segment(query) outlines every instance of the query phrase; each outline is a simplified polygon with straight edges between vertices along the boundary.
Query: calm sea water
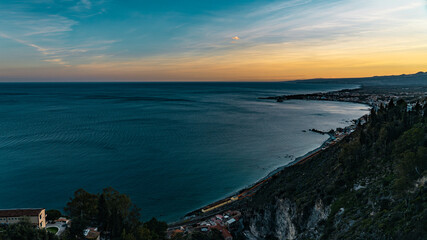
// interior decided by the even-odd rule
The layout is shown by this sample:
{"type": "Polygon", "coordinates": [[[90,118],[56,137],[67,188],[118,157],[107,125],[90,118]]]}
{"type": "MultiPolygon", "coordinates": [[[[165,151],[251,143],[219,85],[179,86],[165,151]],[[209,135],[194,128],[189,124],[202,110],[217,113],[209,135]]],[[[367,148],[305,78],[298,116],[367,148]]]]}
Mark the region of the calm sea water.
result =
{"type": "Polygon", "coordinates": [[[167,221],[173,221],[190,211],[226,196],[256,181],[278,167],[286,164],[320,145],[328,137],[302,130],[313,128],[325,130],[347,125],[349,120],[357,118],[367,113],[367,106],[349,103],[309,101],[289,101],[281,103],[256,99],[265,96],[335,90],[350,86],[285,83],[70,83],[30,83],[12,84],[0,84],[0,208],[37,207],[62,209],[75,190],[81,187],[94,193],[109,185],[128,195],[141,208],[144,220],[154,216],[167,221]]]}

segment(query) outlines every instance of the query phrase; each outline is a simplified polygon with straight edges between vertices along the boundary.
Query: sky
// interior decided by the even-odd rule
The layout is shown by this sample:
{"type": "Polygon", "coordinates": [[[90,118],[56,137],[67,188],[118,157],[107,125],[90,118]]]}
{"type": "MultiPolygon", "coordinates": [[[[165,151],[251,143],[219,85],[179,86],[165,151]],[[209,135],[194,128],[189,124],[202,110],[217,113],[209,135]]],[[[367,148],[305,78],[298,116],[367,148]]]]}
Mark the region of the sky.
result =
{"type": "Polygon", "coordinates": [[[253,0],[111,0],[0,0],[0,81],[12,82],[25,81],[277,81],[316,78],[358,77],[412,73],[427,70],[427,0],[285,0],[277,1],[253,0]]]}

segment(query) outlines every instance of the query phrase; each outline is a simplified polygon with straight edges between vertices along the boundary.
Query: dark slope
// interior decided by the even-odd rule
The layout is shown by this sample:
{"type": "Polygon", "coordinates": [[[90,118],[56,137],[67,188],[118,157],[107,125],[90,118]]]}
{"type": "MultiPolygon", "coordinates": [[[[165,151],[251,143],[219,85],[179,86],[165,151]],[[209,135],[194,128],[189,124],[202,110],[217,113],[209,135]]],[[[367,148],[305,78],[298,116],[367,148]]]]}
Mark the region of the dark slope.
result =
{"type": "Polygon", "coordinates": [[[427,190],[425,185],[427,172],[427,132],[425,108],[417,106],[413,112],[406,112],[406,103],[400,101],[396,105],[392,104],[386,109],[382,108],[377,113],[373,112],[368,123],[359,127],[356,131],[338,144],[330,148],[304,164],[287,168],[262,189],[242,207],[244,231],[235,231],[236,238],[263,239],[424,239],[427,235],[427,190]]]}
{"type": "Polygon", "coordinates": [[[378,76],[363,78],[359,78],[327,79],[319,79],[299,80],[294,82],[314,83],[319,84],[329,84],[333,83],[346,84],[356,84],[364,86],[400,86],[404,87],[413,86],[427,86],[427,72],[421,72],[414,74],[409,74],[386,76],[378,76]]]}

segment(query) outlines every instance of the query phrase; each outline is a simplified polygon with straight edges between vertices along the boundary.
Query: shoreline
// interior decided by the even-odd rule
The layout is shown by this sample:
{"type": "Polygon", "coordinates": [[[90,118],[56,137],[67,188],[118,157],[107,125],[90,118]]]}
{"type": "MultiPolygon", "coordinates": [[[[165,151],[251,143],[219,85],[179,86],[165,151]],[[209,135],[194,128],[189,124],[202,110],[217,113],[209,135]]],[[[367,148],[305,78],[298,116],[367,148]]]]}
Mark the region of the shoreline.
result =
{"type": "MultiPolygon", "coordinates": [[[[295,166],[303,163],[309,160],[313,157],[317,155],[330,146],[335,145],[336,141],[340,141],[343,137],[339,139],[330,133],[324,133],[329,135],[328,139],[322,142],[319,146],[296,158],[292,161],[276,168],[268,173],[267,175],[259,179],[253,183],[227,196],[203,206],[186,214],[178,221],[168,223],[168,229],[174,229],[181,226],[197,222],[211,217],[222,212],[229,210],[238,203],[238,201],[255,194],[258,189],[265,184],[267,184],[270,179],[281,172],[288,167],[295,166]]],[[[352,119],[353,123],[344,128],[349,128],[355,125],[352,119]]],[[[363,115],[356,120],[360,120],[367,115],[363,115]]],[[[360,104],[364,104],[371,107],[365,103],[358,103],[360,104]]],[[[353,101],[348,103],[354,103],[353,101]]]]}
{"type": "MultiPolygon", "coordinates": [[[[224,211],[229,210],[241,200],[247,197],[254,195],[258,189],[266,183],[273,177],[278,174],[286,168],[289,167],[304,163],[330,146],[335,145],[335,143],[350,134],[352,131],[338,138],[331,133],[323,133],[329,135],[329,138],[327,139],[319,146],[296,158],[292,161],[269,172],[266,176],[259,179],[253,183],[225,197],[201,207],[186,214],[178,221],[168,223],[168,228],[171,229],[184,225],[197,222],[203,219],[206,219],[224,211]]],[[[358,100],[340,97],[331,99],[332,98],[305,98],[304,96],[318,96],[318,94],[322,96],[332,94],[339,94],[343,92],[350,92],[362,90],[363,86],[359,85],[354,88],[345,88],[338,90],[319,93],[303,94],[297,95],[298,99],[288,99],[291,100],[314,101],[331,101],[355,103],[364,105],[371,109],[375,106],[364,99],[358,99],[358,100]]],[[[370,113],[353,120],[350,120],[353,122],[345,127],[346,128],[355,127],[357,121],[358,123],[370,113]]],[[[268,97],[264,98],[259,98],[257,99],[270,100],[277,100],[278,97],[268,97]]],[[[286,97],[284,96],[280,96],[279,98],[286,97]]],[[[296,95],[288,95],[292,97],[296,95]]]]}
{"type": "MultiPolygon", "coordinates": [[[[334,138],[330,135],[328,139],[323,142],[320,146],[307,152],[307,153],[296,158],[292,161],[284,165],[278,167],[267,174],[266,176],[259,179],[253,183],[247,186],[242,188],[236,192],[231,194],[216,201],[210,203],[188,213],[183,216],[180,220],[173,222],[168,222],[168,229],[174,229],[180,226],[190,224],[210,217],[215,215],[228,209],[225,205],[231,204],[228,207],[232,207],[235,202],[242,199],[230,200],[237,196],[241,195],[247,191],[251,191],[255,189],[252,188],[258,188],[254,190],[257,190],[263,184],[267,182],[274,176],[278,174],[283,170],[288,167],[296,165],[308,160],[315,155],[321,152],[324,147],[334,138]],[[210,207],[216,205],[220,205],[217,211],[209,210],[210,214],[203,215],[199,217],[195,215],[200,213],[204,209],[209,209],[210,207]]],[[[246,194],[244,198],[252,196],[255,192],[251,192],[247,196],[246,194]]]]}

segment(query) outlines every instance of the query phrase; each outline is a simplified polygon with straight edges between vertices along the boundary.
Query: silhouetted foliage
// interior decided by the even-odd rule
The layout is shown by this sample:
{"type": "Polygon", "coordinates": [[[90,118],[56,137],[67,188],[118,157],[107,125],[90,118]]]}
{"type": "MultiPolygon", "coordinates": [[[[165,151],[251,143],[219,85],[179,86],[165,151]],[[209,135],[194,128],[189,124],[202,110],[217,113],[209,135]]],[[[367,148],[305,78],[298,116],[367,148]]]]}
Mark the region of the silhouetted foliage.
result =
{"type": "Polygon", "coordinates": [[[211,231],[207,233],[197,232],[183,236],[182,234],[178,234],[172,237],[172,240],[222,240],[224,239],[222,235],[218,230],[214,229],[211,230],[211,231]]]}
{"type": "Polygon", "coordinates": [[[72,223],[68,235],[78,239],[83,238],[83,230],[88,227],[98,227],[101,232],[113,240],[143,240],[147,239],[152,240],[160,240],[165,239],[165,232],[167,228],[167,223],[158,221],[154,218],[144,224],[140,220],[140,209],[135,206],[127,195],[121,193],[110,187],[105,189],[99,194],[91,194],[82,189],[77,190],[74,195],[67,204],[66,211],[72,218],[72,223]]]}
{"type": "Polygon", "coordinates": [[[71,201],[67,203],[66,207],[64,209],[69,215],[72,218],[80,217],[89,220],[95,220],[97,216],[98,212],[97,203],[98,205],[98,195],[89,193],[83,189],[79,189],[74,193],[74,197],[71,200],[71,201]]]}
{"type": "Polygon", "coordinates": [[[0,226],[0,239],[3,240],[58,240],[58,238],[53,234],[43,229],[38,229],[30,223],[27,221],[23,221],[15,224],[7,225],[0,226]]]}
{"type": "Polygon", "coordinates": [[[47,214],[46,219],[47,221],[51,221],[56,220],[62,216],[60,215],[62,215],[60,211],[55,209],[51,209],[53,210],[46,210],[46,216],[47,214]]]}

